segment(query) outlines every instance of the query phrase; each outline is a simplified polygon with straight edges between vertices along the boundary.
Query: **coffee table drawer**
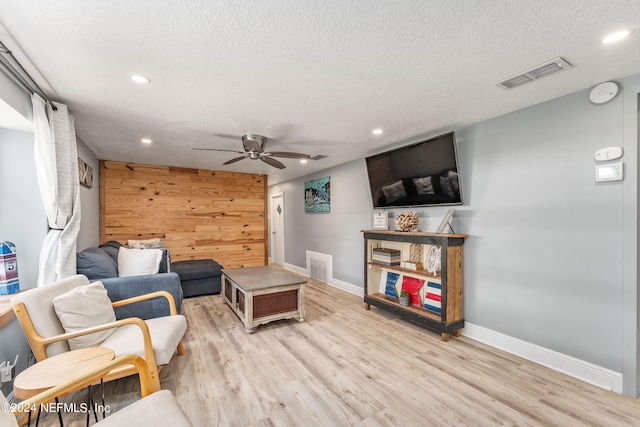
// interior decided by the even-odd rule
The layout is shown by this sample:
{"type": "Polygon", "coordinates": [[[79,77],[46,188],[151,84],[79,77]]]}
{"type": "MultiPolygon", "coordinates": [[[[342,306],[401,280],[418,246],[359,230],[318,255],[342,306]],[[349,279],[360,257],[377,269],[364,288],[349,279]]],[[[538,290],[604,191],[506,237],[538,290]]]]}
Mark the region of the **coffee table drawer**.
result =
{"type": "Polygon", "coordinates": [[[258,319],[264,317],[277,314],[294,311],[298,310],[298,290],[288,290],[290,291],[277,292],[266,294],[253,296],[253,315],[254,319],[258,319]]]}

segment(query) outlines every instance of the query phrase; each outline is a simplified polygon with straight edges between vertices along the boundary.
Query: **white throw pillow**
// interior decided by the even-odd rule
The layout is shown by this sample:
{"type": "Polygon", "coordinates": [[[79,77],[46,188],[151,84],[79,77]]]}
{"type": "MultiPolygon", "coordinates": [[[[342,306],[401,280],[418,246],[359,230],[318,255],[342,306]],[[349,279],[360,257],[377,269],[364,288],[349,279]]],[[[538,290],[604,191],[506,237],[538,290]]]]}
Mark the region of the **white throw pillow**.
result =
{"type": "Polygon", "coordinates": [[[159,272],[159,268],[162,257],[162,250],[158,249],[128,249],[120,246],[118,256],[118,274],[120,277],[141,275],[156,274],[159,272]]]}
{"type": "MultiPolygon", "coordinates": [[[[88,285],[80,286],[58,296],[53,299],[54,309],[65,331],[69,333],[112,322],[116,319],[112,304],[102,283],[98,281],[88,285]]],[[[114,332],[115,328],[105,330],[67,340],[71,350],[98,346],[114,332]]]]}

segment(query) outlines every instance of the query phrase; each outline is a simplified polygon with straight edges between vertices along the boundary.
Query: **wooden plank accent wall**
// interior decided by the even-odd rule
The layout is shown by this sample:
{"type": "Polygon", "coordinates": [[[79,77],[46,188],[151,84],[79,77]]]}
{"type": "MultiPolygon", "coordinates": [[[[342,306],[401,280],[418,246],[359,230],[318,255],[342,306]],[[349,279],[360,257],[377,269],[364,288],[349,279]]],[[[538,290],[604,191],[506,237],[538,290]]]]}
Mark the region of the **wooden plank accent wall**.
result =
{"type": "Polygon", "coordinates": [[[267,176],[263,175],[149,165],[109,161],[100,161],[100,242],[115,240],[125,245],[129,239],[140,239],[161,238],[170,252],[172,261],[212,258],[227,268],[267,265],[267,176]]]}

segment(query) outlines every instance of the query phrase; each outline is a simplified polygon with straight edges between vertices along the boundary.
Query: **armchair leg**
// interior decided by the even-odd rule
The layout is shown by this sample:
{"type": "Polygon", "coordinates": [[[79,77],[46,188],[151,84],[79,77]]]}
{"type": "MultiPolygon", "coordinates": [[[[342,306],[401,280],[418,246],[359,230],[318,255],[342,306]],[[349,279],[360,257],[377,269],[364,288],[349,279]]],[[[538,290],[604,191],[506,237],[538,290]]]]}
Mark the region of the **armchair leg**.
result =
{"type": "Polygon", "coordinates": [[[183,340],[180,340],[179,345],[178,343],[177,351],[178,355],[184,355],[185,353],[184,345],[183,340]]]}

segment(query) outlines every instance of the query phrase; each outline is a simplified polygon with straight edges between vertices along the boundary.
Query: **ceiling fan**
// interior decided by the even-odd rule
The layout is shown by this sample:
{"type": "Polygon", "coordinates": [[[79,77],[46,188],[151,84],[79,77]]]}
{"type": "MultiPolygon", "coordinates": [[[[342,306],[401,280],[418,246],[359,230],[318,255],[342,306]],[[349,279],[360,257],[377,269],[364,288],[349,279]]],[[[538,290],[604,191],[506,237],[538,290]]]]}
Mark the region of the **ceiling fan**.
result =
{"type": "Polygon", "coordinates": [[[224,162],[223,165],[228,165],[246,158],[254,160],[259,159],[269,165],[283,170],[286,166],[281,162],[272,157],[296,159],[310,159],[310,155],[292,152],[269,152],[265,151],[267,137],[254,134],[248,134],[241,137],[244,149],[244,151],[208,148],[193,148],[193,150],[220,151],[238,153],[243,155],[224,162]]]}

